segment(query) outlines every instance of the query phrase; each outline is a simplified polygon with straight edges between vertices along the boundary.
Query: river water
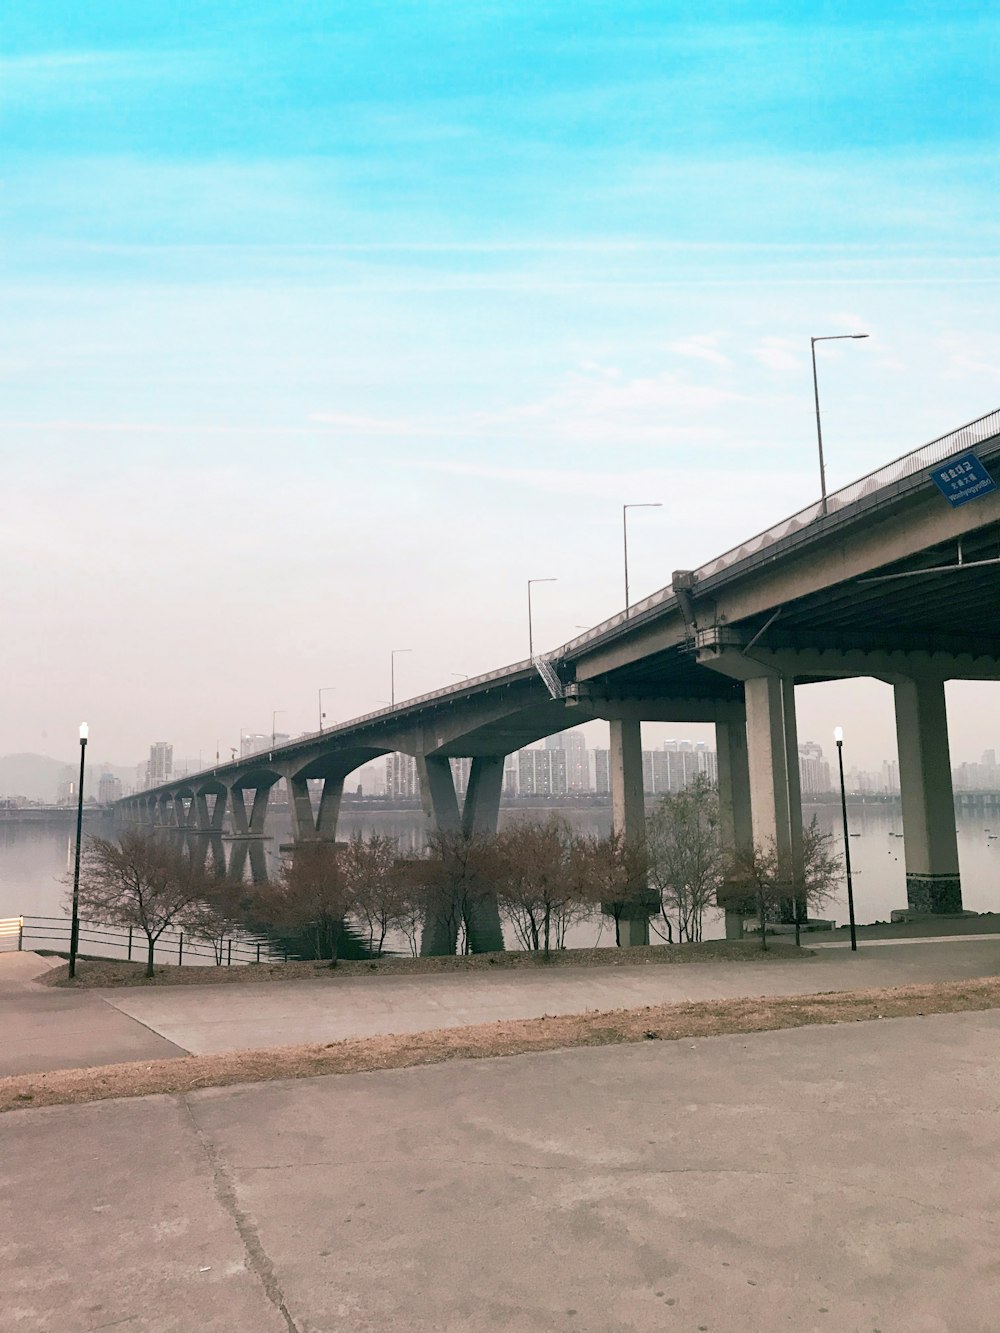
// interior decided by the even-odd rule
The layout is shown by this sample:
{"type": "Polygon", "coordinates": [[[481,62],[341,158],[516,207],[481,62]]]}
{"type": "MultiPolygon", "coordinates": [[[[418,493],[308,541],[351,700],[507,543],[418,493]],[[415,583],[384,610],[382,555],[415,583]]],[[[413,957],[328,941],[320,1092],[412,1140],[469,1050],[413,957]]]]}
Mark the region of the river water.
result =
{"type": "MultiPolygon", "coordinates": [[[[70,822],[60,826],[0,824],[0,916],[62,916],[66,911],[66,884],[73,871],[74,827],[70,822]]],[[[888,920],[891,910],[906,906],[902,824],[899,807],[874,803],[849,806],[850,842],[857,922],[888,920]]],[[[1000,839],[989,836],[1000,831],[1000,812],[960,812],[956,817],[964,907],[976,911],[1000,910],[1000,839]]],[[[337,834],[344,839],[357,830],[364,834],[374,831],[396,838],[402,851],[414,852],[423,845],[428,825],[420,810],[391,811],[344,807],[337,834]]],[[[271,839],[255,850],[272,871],[280,857],[280,845],[292,840],[288,815],[279,809],[268,816],[271,839]]],[[[555,810],[582,833],[607,833],[611,821],[607,807],[555,810]]],[[[840,806],[828,804],[805,808],[807,820],[815,814],[821,827],[832,831],[838,851],[843,845],[840,806]]],[[[571,945],[613,944],[613,931],[606,922],[602,929],[594,923],[576,927],[567,941],[571,945]]],[[[842,924],[847,920],[846,885],[821,914],[842,924]]],[[[550,811],[503,809],[500,821],[522,818],[545,818],[550,811]]],[[[721,919],[706,922],[706,937],[720,936],[723,932],[721,919]]],[[[87,823],[92,831],[107,834],[112,830],[106,822],[87,823]]]]}

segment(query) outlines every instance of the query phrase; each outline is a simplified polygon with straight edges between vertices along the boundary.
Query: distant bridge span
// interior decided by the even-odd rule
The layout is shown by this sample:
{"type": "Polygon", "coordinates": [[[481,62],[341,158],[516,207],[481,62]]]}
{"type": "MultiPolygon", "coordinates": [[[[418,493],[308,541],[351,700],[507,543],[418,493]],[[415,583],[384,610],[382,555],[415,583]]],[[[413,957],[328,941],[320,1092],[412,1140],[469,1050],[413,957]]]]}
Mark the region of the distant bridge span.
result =
{"type": "MultiPolygon", "coordinates": [[[[672,584],[535,661],[526,660],[126,798],[116,804],[124,819],[219,834],[228,813],[236,837],[263,837],[271,788],[285,779],[297,839],[334,838],[344,781],[356,768],[395,750],[415,757],[425,810],[441,830],[487,831],[496,827],[505,755],[544,737],[597,718],[610,722],[612,822],[629,837],[641,837],[643,818],[640,721],[711,722],[716,726],[724,836],[734,848],[772,839],[792,868],[801,863],[802,831],[794,700],[795,684],[871,675],[894,687],[909,907],[948,913],[962,909],[944,692],[948,679],[1000,679],[1000,489],[952,509],[935,485],[928,469],[970,452],[993,471],[1000,460],[1000,408],[882,467],[694,571],[675,571],[672,584]],[[467,793],[460,809],[448,760],[464,755],[473,759],[467,793]],[[312,778],[323,782],[317,806],[307,784],[312,778]]],[[[626,942],[647,940],[649,923],[642,917],[625,925],[626,942]]],[[[479,947],[497,945],[499,922],[480,922],[479,947]]],[[[733,911],[727,927],[738,930],[740,913],[733,911]]]]}

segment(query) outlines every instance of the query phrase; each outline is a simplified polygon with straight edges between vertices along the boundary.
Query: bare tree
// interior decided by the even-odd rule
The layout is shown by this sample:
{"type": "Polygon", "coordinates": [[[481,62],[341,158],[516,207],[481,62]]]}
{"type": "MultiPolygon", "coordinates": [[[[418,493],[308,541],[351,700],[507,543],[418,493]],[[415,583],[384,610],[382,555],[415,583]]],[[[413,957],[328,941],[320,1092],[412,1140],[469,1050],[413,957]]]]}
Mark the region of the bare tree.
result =
{"type": "Polygon", "coordinates": [[[186,914],[202,899],[206,884],[204,872],[195,867],[178,849],[161,838],[131,829],[122,833],[118,841],[97,837],[88,839],[82,854],[79,894],[80,915],[108,925],[138,929],[145,935],[147,943],[146,977],[154,976],[154,955],[156,942],[168,928],[183,924],[186,914]]]}
{"type": "Polygon", "coordinates": [[[575,895],[578,899],[601,905],[601,910],[614,918],[616,946],[621,946],[621,922],[631,914],[649,910],[650,900],[647,879],[648,856],[644,843],[630,841],[620,832],[614,831],[606,837],[592,836],[576,839],[570,865],[575,895]]]}
{"type": "Polygon", "coordinates": [[[492,896],[499,868],[496,837],[484,835],[469,837],[457,832],[436,832],[429,840],[428,855],[425,860],[413,863],[414,873],[420,880],[424,898],[425,922],[442,935],[451,953],[457,949],[460,937],[464,937],[464,953],[469,951],[470,931],[477,908],[492,896]]]}
{"type": "Polygon", "coordinates": [[[276,882],[257,886],[254,912],[268,925],[280,931],[299,933],[311,941],[316,959],[328,959],[335,966],[341,941],[346,935],[346,919],[355,908],[353,889],[346,874],[339,849],[327,842],[300,842],[284,864],[276,882]]]}
{"type": "Polygon", "coordinates": [[[496,884],[501,915],[510,923],[518,939],[526,950],[543,950],[548,957],[553,933],[564,938],[567,921],[563,915],[573,896],[573,856],[574,836],[566,820],[553,817],[544,822],[519,821],[508,826],[497,835],[498,870],[496,884]]]}
{"type": "Polygon", "coordinates": [[[803,912],[827,903],[837,887],[842,866],[840,858],[832,848],[833,834],[820,830],[815,815],[809,825],[804,828],[801,874],[796,875],[788,857],[780,855],[772,839],[736,854],[732,861],[731,878],[745,888],[748,897],[754,901],[760,927],[762,949],[767,950],[767,921],[781,914],[789,900],[793,901],[797,944],[803,912]]]}
{"type": "Polygon", "coordinates": [[[252,901],[249,889],[243,882],[227,878],[219,879],[209,875],[204,878],[201,898],[184,913],[183,924],[185,931],[212,947],[215,964],[221,967],[225,954],[226,941],[239,931],[244,930],[252,913],[252,901]]]}
{"type": "Polygon", "coordinates": [[[721,844],[718,794],[706,776],[700,773],[686,789],[663,797],[647,819],[648,866],[650,882],[659,894],[662,914],[669,934],[672,916],[677,920],[678,941],[701,941],[704,913],[715,908],[717,893],[724,879],[728,859],[721,844]]]}
{"type": "Polygon", "coordinates": [[[354,905],[354,914],[367,931],[369,952],[381,955],[387,934],[400,917],[403,906],[401,877],[398,871],[398,847],[395,839],[373,832],[366,838],[359,832],[354,832],[342,854],[343,869],[354,905]]]}

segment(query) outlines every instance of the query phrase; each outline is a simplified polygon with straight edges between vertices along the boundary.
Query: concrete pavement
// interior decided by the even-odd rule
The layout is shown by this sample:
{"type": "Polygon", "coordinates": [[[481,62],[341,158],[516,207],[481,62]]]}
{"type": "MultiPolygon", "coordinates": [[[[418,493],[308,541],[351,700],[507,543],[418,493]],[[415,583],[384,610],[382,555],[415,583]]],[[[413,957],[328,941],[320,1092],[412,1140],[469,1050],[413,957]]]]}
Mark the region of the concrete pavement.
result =
{"type": "Polygon", "coordinates": [[[62,958],[44,958],[30,952],[0,953],[0,1076],[182,1055],[186,1052],[123,1011],[107,1004],[96,992],[58,989],[40,984],[38,980],[50,967],[62,964],[62,958]]]}
{"type": "Polygon", "coordinates": [[[996,1235],[1000,1197],[1000,1013],[988,1012],[583,1050],[205,1091],[196,1094],[12,1112],[0,1118],[0,1191],[5,1201],[4,1328],[21,1333],[118,1329],[136,1333],[482,1333],[675,1333],[996,1333],[996,1235]]]}
{"type": "Polygon", "coordinates": [[[1000,941],[976,939],[964,942],[887,946],[854,954],[833,948],[813,958],[747,963],[721,962],[609,967],[558,967],[527,971],[482,971],[444,974],[369,976],[327,974],[312,980],[255,983],[222,987],[163,987],[101,991],[105,1002],[186,1050],[197,1054],[453,1027],[485,1022],[686,1001],[764,995],[809,993],[954,980],[996,974],[1000,969],[1000,941]]]}

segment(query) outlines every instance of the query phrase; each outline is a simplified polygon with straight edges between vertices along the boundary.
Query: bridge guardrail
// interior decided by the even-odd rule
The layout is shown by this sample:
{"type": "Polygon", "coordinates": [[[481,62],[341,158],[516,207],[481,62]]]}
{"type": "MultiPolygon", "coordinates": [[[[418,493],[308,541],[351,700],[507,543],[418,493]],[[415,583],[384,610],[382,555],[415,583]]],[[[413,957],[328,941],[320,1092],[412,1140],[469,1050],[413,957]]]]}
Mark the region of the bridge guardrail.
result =
{"type": "MultiPolygon", "coordinates": [[[[289,955],[266,939],[244,935],[223,935],[214,943],[184,931],[169,930],[162,933],[154,947],[154,961],[178,964],[204,962],[228,966],[264,962],[288,961],[289,955]]],[[[43,948],[58,952],[68,951],[71,925],[70,917],[25,916],[0,919],[0,950],[27,950],[43,948]],[[17,941],[6,945],[6,940],[17,941]]],[[[105,956],[144,961],[147,947],[145,934],[138,928],[116,928],[81,920],[79,932],[80,954],[94,952],[85,945],[95,945],[102,950],[110,949],[116,952],[105,956]]]]}
{"type": "MultiPolygon", "coordinates": [[[[1000,433],[1000,408],[995,410],[921,446],[828,495],[826,511],[832,513],[884,487],[913,475],[1000,433]]],[[[814,521],[822,515],[822,500],[817,501],[694,570],[696,580],[701,581],[733,565],[814,521]]],[[[558,657],[569,649],[581,647],[627,621],[624,610],[549,655],[558,657]]],[[[671,584],[629,607],[629,619],[668,601],[674,594],[671,584]]]]}

